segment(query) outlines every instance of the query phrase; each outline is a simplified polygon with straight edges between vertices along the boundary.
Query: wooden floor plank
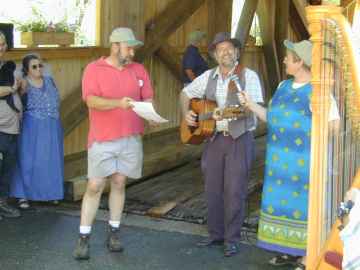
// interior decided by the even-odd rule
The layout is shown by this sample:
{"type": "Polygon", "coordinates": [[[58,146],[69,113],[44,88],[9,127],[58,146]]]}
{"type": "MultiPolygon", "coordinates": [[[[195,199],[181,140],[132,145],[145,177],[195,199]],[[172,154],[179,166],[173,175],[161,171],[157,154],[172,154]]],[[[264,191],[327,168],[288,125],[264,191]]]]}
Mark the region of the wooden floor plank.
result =
{"type": "MultiPolygon", "coordinates": [[[[207,210],[204,195],[204,186],[203,179],[200,168],[200,160],[198,159],[181,167],[134,185],[127,189],[127,199],[125,211],[132,213],[148,215],[159,217],[165,217],[171,219],[183,220],[198,223],[202,223],[206,222],[207,210]]],[[[261,185],[263,177],[265,151],[266,143],[266,136],[261,136],[256,139],[256,153],[253,168],[251,171],[249,186],[249,192],[252,192],[261,185]]]]}

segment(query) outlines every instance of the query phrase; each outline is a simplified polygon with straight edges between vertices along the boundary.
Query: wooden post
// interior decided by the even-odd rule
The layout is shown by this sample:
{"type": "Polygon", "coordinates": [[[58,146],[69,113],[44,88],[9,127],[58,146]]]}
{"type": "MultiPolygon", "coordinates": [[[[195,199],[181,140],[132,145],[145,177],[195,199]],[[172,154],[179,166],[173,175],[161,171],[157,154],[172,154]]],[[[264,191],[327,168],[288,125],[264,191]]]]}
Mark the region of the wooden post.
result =
{"type": "Polygon", "coordinates": [[[286,75],[284,65],[282,65],[283,60],[286,54],[286,49],[283,43],[284,40],[288,38],[289,18],[290,0],[277,0],[276,4],[275,29],[275,33],[276,47],[277,53],[280,72],[281,79],[284,79],[286,75]]]}
{"type": "Polygon", "coordinates": [[[208,44],[211,42],[214,37],[216,33],[216,20],[215,22],[216,14],[216,6],[215,1],[217,0],[207,0],[208,10],[208,32],[207,36],[208,40],[208,44]]]}
{"type": "Polygon", "coordinates": [[[244,51],[251,27],[255,14],[258,4],[258,0],[246,0],[244,4],[238,24],[235,36],[241,43],[243,45],[242,49],[240,53],[240,59],[244,51]]]}
{"type": "Polygon", "coordinates": [[[231,0],[216,0],[215,3],[215,29],[216,33],[221,32],[231,32],[231,27],[232,9],[232,5],[233,1],[231,0]]]}
{"type": "Polygon", "coordinates": [[[102,7],[103,1],[101,0],[96,0],[96,37],[95,42],[96,46],[102,46],[103,44],[101,33],[102,21],[103,16],[102,15],[102,7]]]}
{"type": "MultiPolygon", "coordinates": [[[[219,32],[231,32],[232,5],[233,0],[207,0],[208,10],[208,43],[211,43],[215,35],[219,32]]],[[[252,1],[258,1],[254,0],[252,1]]]]}
{"type": "Polygon", "coordinates": [[[269,79],[269,83],[271,88],[270,92],[272,93],[276,90],[277,86],[280,81],[280,76],[279,65],[276,48],[275,37],[274,35],[275,31],[275,9],[276,1],[260,0],[259,1],[257,9],[257,13],[259,17],[259,24],[261,32],[263,43],[263,48],[266,64],[267,74],[269,79]]]}

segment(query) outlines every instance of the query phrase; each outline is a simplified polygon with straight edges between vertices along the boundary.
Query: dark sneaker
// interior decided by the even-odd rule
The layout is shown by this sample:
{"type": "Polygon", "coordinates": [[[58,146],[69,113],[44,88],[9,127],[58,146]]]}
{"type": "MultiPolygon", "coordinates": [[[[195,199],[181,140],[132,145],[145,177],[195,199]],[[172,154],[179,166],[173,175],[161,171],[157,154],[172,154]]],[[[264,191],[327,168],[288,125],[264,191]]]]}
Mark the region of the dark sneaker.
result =
{"type": "Polygon", "coordinates": [[[106,244],[110,252],[122,252],[123,250],[123,248],[120,241],[119,234],[119,228],[116,228],[109,226],[109,229],[108,236],[106,244]]]}
{"type": "Polygon", "coordinates": [[[89,239],[90,235],[88,234],[80,234],[76,247],[73,253],[73,255],[76,260],[85,260],[89,259],[89,250],[90,246],[89,243],[89,239]]]}
{"type": "Polygon", "coordinates": [[[4,217],[11,218],[16,218],[21,216],[20,211],[17,209],[7,204],[6,199],[0,199],[0,215],[4,217]]]}

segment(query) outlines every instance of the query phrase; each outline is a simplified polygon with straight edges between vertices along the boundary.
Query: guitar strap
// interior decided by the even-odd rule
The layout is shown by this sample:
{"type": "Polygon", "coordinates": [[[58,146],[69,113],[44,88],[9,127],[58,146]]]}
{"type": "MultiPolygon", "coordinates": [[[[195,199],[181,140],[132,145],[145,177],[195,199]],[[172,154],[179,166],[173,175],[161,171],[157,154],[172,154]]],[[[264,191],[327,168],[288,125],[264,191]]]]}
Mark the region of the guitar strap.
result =
{"type": "MultiPolygon", "coordinates": [[[[241,64],[238,64],[235,69],[234,72],[238,77],[240,81],[240,86],[241,84],[242,89],[245,89],[245,72],[243,72],[245,68],[245,66],[241,64]]],[[[238,92],[238,90],[234,82],[232,81],[229,82],[228,88],[229,92],[238,92]]]]}

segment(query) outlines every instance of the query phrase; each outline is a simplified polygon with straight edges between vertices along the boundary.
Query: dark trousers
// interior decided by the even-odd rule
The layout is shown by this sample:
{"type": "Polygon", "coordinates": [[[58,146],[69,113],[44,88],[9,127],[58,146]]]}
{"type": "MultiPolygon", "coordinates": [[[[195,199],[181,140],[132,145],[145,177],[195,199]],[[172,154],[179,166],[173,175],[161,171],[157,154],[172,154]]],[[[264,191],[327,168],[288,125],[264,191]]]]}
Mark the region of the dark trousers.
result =
{"type": "Polygon", "coordinates": [[[11,177],[11,174],[16,162],[17,142],[17,135],[0,132],[0,198],[4,198],[8,197],[11,177]]]}
{"type": "Polygon", "coordinates": [[[208,210],[208,229],[211,240],[223,240],[228,243],[238,243],[241,239],[241,230],[245,215],[246,200],[248,191],[248,183],[251,164],[254,158],[254,141],[252,132],[247,132],[235,140],[230,136],[225,136],[220,132],[212,140],[207,142],[202,157],[202,170],[205,177],[205,193],[208,210]]]}

